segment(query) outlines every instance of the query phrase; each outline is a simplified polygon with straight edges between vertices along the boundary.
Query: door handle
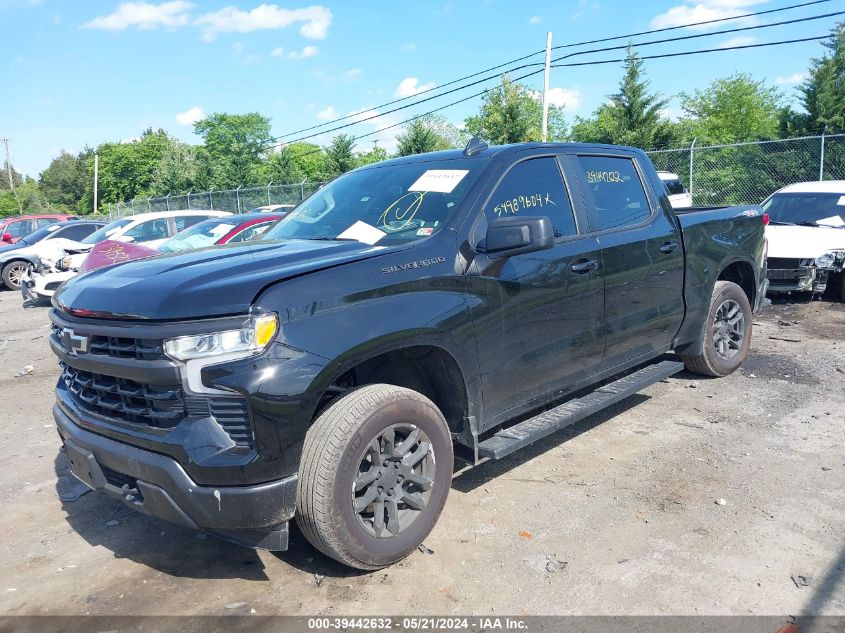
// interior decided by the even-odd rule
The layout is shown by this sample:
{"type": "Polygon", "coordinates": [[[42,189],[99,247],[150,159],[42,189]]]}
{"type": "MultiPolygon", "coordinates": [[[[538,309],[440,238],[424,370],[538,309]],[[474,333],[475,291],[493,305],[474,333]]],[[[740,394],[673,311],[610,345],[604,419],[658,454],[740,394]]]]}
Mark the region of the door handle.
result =
{"type": "Polygon", "coordinates": [[[582,260],[570,266],[570,270],[575,273],[582,274],[590,272],[590,271],[598,268],[598,260],[582,260]]]}
{"type": "Polygon", "coordinates": [[[667,254],[674,252],[678,250],[679,246],[677,242],[666,242],[659,247],[659,251],[662,253],[667,254]]]}

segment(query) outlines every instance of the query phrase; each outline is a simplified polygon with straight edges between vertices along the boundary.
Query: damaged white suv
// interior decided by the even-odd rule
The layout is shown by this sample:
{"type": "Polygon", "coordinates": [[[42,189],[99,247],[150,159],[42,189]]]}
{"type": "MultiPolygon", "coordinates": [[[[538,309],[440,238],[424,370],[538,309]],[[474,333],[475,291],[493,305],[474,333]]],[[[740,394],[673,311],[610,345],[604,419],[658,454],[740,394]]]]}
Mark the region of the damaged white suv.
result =
{"type": "Polygon", "coordinates": [[[769,215],[769,224],[766,229],[768,244],[768,265],[769,293],[807,292],[822,293],[830,283],[840,285],[842,301],[845,301],[845,212],[845,180],[797,183],[780,189],[762,203],[762,210],[769,215]]]}

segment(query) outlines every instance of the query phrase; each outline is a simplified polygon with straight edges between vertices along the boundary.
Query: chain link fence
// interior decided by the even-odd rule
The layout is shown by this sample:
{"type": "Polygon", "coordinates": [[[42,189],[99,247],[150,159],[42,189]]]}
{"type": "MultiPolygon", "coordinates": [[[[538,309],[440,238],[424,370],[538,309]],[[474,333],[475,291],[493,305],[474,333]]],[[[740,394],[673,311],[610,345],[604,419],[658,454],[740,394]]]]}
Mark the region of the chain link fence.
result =
{"type": "Polygon", "coordinates": [[[235,213],[244,213],[259,207],[278,204],[298,204],[326,183],[302,181],[302,183],[273,185],[269,184],[263,187],[246,188],[177,194],[154,198],[136,198],[126,202],[108,203],[108,214],[110,219],[150,212],[176,210],[220,210],[235,213]]]}
{"type": "Polygon", "coordinates": [[[716,206],[760,203],[773,192],[792,183],[808,181],[845,179],[845,134],[830,135],[726,145],[698,146],[694,143],[688,148],[647,151],[657,170],[675,172],[693,196],[694,206],[716,206]]]}

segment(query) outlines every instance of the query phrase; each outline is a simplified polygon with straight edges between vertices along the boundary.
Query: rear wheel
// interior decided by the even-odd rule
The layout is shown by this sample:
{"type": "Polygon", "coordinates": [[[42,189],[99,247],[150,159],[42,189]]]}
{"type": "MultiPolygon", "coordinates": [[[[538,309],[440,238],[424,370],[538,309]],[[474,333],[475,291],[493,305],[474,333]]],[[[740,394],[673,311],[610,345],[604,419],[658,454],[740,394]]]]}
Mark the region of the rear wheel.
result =
{"type": "Polygon", "coordinates": [[[21,260],[16,260],[5,265],[2,270],[2,279],[4,283],[8,288],[16,290],[20,289],[21,279],[25,271],[29,265],[29,263],[21,260]]]}
{"type": "Polygon", "coordinates": [[[439,409],[425,396],[409,389],[383,384],[362,387],[339,399],[322,412],[306,436],[298,480],[297,521],[305,537],[323,553],[352,567],[368,570],[384,567],[400,560],[417,548],[434,526],[445,503],[451,483],[453,454],[449,428],[439,409]]]}
{"type": "Polygon", "coordinates": [[[731,282],[717,281],[715,285],[704,327],[704,348],[702,354],[682,356],[682,360],[689,371],[704,375],[718,377],[725,376],[736,370],[746,358],[750,347],[752,328],[752,310],[748,298],[739,286],[731,282]]]}

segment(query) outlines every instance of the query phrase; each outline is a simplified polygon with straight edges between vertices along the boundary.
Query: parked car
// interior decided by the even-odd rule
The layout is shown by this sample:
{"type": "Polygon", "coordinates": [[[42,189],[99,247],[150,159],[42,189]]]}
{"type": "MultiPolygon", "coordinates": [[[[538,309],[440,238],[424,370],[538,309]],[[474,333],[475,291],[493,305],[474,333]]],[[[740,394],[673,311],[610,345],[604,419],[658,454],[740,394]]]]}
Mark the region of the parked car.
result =
{"type": "Polygon", "coordinates": [[[842,300],[845,301],[845,191],[845,180],[796,183],[780,189],[764,201],[761,206],[769,217],[769,224],[766,230],[768,245],[768,267],[769,291],[773,293],[809,292],[823,293],[831,281],[840,286],[842,300]]]}
{"type": "Polygon", "coordinates": [[[681,181],[679,176],[675,173],[663,171],[657,171],[658,175],[660,179],[666,187],[668,194],[668,198],[673,208],[688,208],[693,206],[693,201],[691,195],[681,181]]]}
{"type": "Polygon", "coordinates": [[[77,219],[75,215],[59,214],[28,214],[30,215],[15,216],[4,218],[0,218],[0,244],[14,244],[23,237],[37,230],[58,222],[73,220],[77,219]]]}
{"type": "Polygon", "coordinates": [[[753,314],[762,304],[766,287],[763,213],[757,205],[673,212],[662,182],[643,150],[605,145],[532,143],[492,147],[472,138],[466,149],[403,157],[353,170],[321,188],[257,241],[130,262],[90,272],[61,287],[53,298],[51,346],[61,362],[54,416],[74,474],[86,484],[139,511],[250,546],[279,550],[288,548],[288,524],[295,516],[305,537],[322,552],[352,567],[375,570],[400,560],[418,547],[438,520],[452,482],[454,442],[474,461],[502,458],[687,367],[697,374],[722,377],[736,370],[749,352],[753,314]]]}
{"type": "Polygon", "coordinates": [[[6,250],[0,252],[0,279],[7,288],[16,290],[20,288],[21,280],[27,268],[38,262],[39,253],[50,247],[55,247],[59,249],[76,245],[98,229],[104,226],[104,222],[75,220],[50,224],[26,236],[14,246],[6,250]]]}
{"type": "Polygon", "coordinates": [[[297,206],[293,204],[275,204],[273,205],[269,205],[261,206],[251,210],[251,213],[260,212],[269,212],[284,215],[286,215],[297,206]]]}
{"type": "MultiPolygon", "coordinates": [[[[34,262],[31,270],[24,271],[22,292],[25,300],[31,300],[42,304],[65,281],[76,276],[93,247],[108,239],[124,243],[131,243],[139,247],[154,247],[160,245],[170,237],[187,228],[212,217],[231,216],[228,212],[208,210],[182,211],[175,210],[167,212],[155,212],[135,215],[116,220],[101,229],[80,244],[76,244],[49,254],[43,253],[38,262],[34,262]]],[[[121,248],[119,253],[115,251],[115,257],[121,260],[130,258],[126,256],[127,249],[121,248]]]]}

